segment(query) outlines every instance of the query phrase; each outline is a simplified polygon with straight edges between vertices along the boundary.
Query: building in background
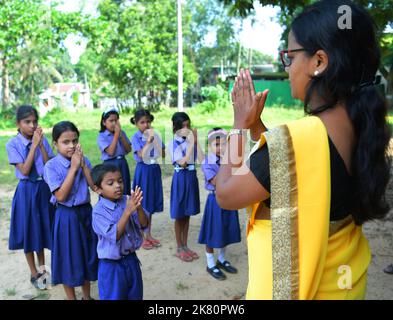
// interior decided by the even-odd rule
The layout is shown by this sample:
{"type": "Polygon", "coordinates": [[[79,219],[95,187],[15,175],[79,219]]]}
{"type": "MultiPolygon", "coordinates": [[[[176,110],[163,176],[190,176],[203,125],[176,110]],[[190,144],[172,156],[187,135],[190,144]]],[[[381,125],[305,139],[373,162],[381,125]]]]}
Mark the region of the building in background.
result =
{"type": "Polygon", "coordinates": [[[56,83],[39,95],[39,112],[41,117],[54,108],[58,107],[73,110],[77,108],[84,108],[93,109],[93,102],[91,98],[90,88],[87,81],[85,81],[85,84],[79,83],[56,83]]]}

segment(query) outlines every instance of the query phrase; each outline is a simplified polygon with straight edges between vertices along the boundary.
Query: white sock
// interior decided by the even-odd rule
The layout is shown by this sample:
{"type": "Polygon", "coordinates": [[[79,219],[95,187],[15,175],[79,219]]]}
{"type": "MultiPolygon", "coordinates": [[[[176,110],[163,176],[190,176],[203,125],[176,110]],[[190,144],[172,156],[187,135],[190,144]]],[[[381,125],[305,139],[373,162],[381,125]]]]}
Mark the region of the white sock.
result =
{"type": "Polygon", "coordinates": [[[226,248],[225,247],[223,248],[218,249],[218,261],[222,263],[225,261],[225,252],[226,248]]]}
{"type": "Polygon", "coordinates": [[[213,268],[216,264],[214,260],[214,253],[210,253],[206,252],[207,264],[208,268],[213,268]]]}

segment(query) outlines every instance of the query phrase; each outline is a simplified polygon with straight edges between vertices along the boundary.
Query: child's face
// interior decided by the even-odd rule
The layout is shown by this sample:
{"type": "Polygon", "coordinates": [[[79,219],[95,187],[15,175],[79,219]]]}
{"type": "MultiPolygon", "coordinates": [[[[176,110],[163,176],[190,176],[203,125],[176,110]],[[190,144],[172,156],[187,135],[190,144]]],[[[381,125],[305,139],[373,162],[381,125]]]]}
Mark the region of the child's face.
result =
{"type": "Polygon", "coordinates": [[[143,116],[136,124],[137,128],[143,133],[146,129],[150,129],[151,127],[151,121],[150,117],[147,116],[143,116]]]}
{"type": "Polygon", "coordinates": [[[21,133],[26,137],[31,138],[33,135],[38,126],[38,122],[36,116],[33,114],[17,122],[17,126],[21,133]]]}
{"type": "Polygon", "coordinates": [[[119,117],[115,114],[111,114],[107,119],[103,121],[103,123],[107,130],[114,133],[116,124],[119,120],[119,117]]]}
{"type": "Polygon", "coordinates": [[[224,155],[226,148],[226,141],[222,136],[221,138],[217,138],[211,142],[210,146],[211,150],[211,152],[215,154],[219,157],[220,157],[223,155],[224,155]]]}
{"type": "Polygon", "coordinates": [[[104,176],[100,186],[97,189],[97,193],[103,197],[112,201],[115,201],[121,198],[123,194],[124,185],[122,179],[121,174],[118,170],[114,172],[107,172],[104,176]]]}
{"type": "Polygon", "coordinates": [[[191,129],[191,124],[189,120],[187,120],[182,123],[182,129],[180,129],[177,131],[177,135],[185,137],[186,135],[187,137],[191,129]]]}
{"type": "Polygon", "coordinates": [[[54,144],[58,152],[59,153],[65,157],[69,159],[70,159],[75,152],[76,147],[79,142],[79,137],[77,133],[72,131],[66,131],[62,133],[58,139],[54,144]]]}

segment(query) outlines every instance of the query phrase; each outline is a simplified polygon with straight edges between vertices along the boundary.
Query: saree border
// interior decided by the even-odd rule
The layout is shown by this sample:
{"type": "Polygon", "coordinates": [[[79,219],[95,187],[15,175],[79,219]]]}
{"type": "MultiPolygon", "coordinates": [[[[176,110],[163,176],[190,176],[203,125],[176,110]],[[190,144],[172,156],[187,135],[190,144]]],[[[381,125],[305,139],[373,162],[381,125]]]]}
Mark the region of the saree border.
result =
{"type": "Polygon", "coordinates": [[[271,188],[271,205],[272,239],[273,287],[272,296],[274,300],[295,300],[299,299],[299,269],[298,228],[298,193],[295,154],[289,130],[286,125],[282,125],[271,130],[265,133],[266,140],[269,149],[271,188]]]}

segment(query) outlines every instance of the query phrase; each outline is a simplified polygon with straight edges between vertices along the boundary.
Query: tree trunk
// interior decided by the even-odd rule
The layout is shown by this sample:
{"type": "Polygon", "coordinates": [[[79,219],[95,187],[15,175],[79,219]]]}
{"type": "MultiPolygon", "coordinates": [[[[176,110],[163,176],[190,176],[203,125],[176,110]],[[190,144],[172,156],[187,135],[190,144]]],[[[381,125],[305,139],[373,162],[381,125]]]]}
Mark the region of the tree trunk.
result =
{"type": "Polygon", "coordinates": [[[237,74],[239,74],[241,62],[241,58],[242,46],[240,42],[239,43],[238,57],[237,62],[237,74]]]}
{"type": "Polygon", "coordinates": [[[388,105],[391,109],[393,106],[393,97],[392,99],[393,91],[393,66],[390,67],[390,70],[387,69],[383,66],[382,65],[379,69],[379,70],[387,82],[386,89],[386,95],[391,97],[390,98],[390,100],[388,96],[388,105]]]}
{"type": "Polygon", "coordinates": [[[384,77],[387,78],[388,74],[388,70],[383,66],[382,65],[379,69],[379,70],[384,77]]]}
{"type": "Polygon", "coordinates": [[[249,48],[248,57],[248,67],[251,73],[252,63],[252,50],[253,49],[249,48]]]}
{"type": "Polygon", "coordinates": [[[389,95],[393,94],[393,66],[392,66],[389,71],[386,78],[387,82],[387,94],[389,94],[389,95]]]}
{"type": "Polygon", "coordinates": [[[387,82],[387,88],[386,92],[388,97],[388,104],[389,108],[393,108],[393,65],[390,69],[386,78],[387,82]]]}
{"type": "Polygon", "coordinates": [[[10,101],[9,82],[9,77],[8,72],[7,61],[5,57],[4,56],[1,60],[2,74],[2,109],[5,110],[9,105],[10,101]]]}

